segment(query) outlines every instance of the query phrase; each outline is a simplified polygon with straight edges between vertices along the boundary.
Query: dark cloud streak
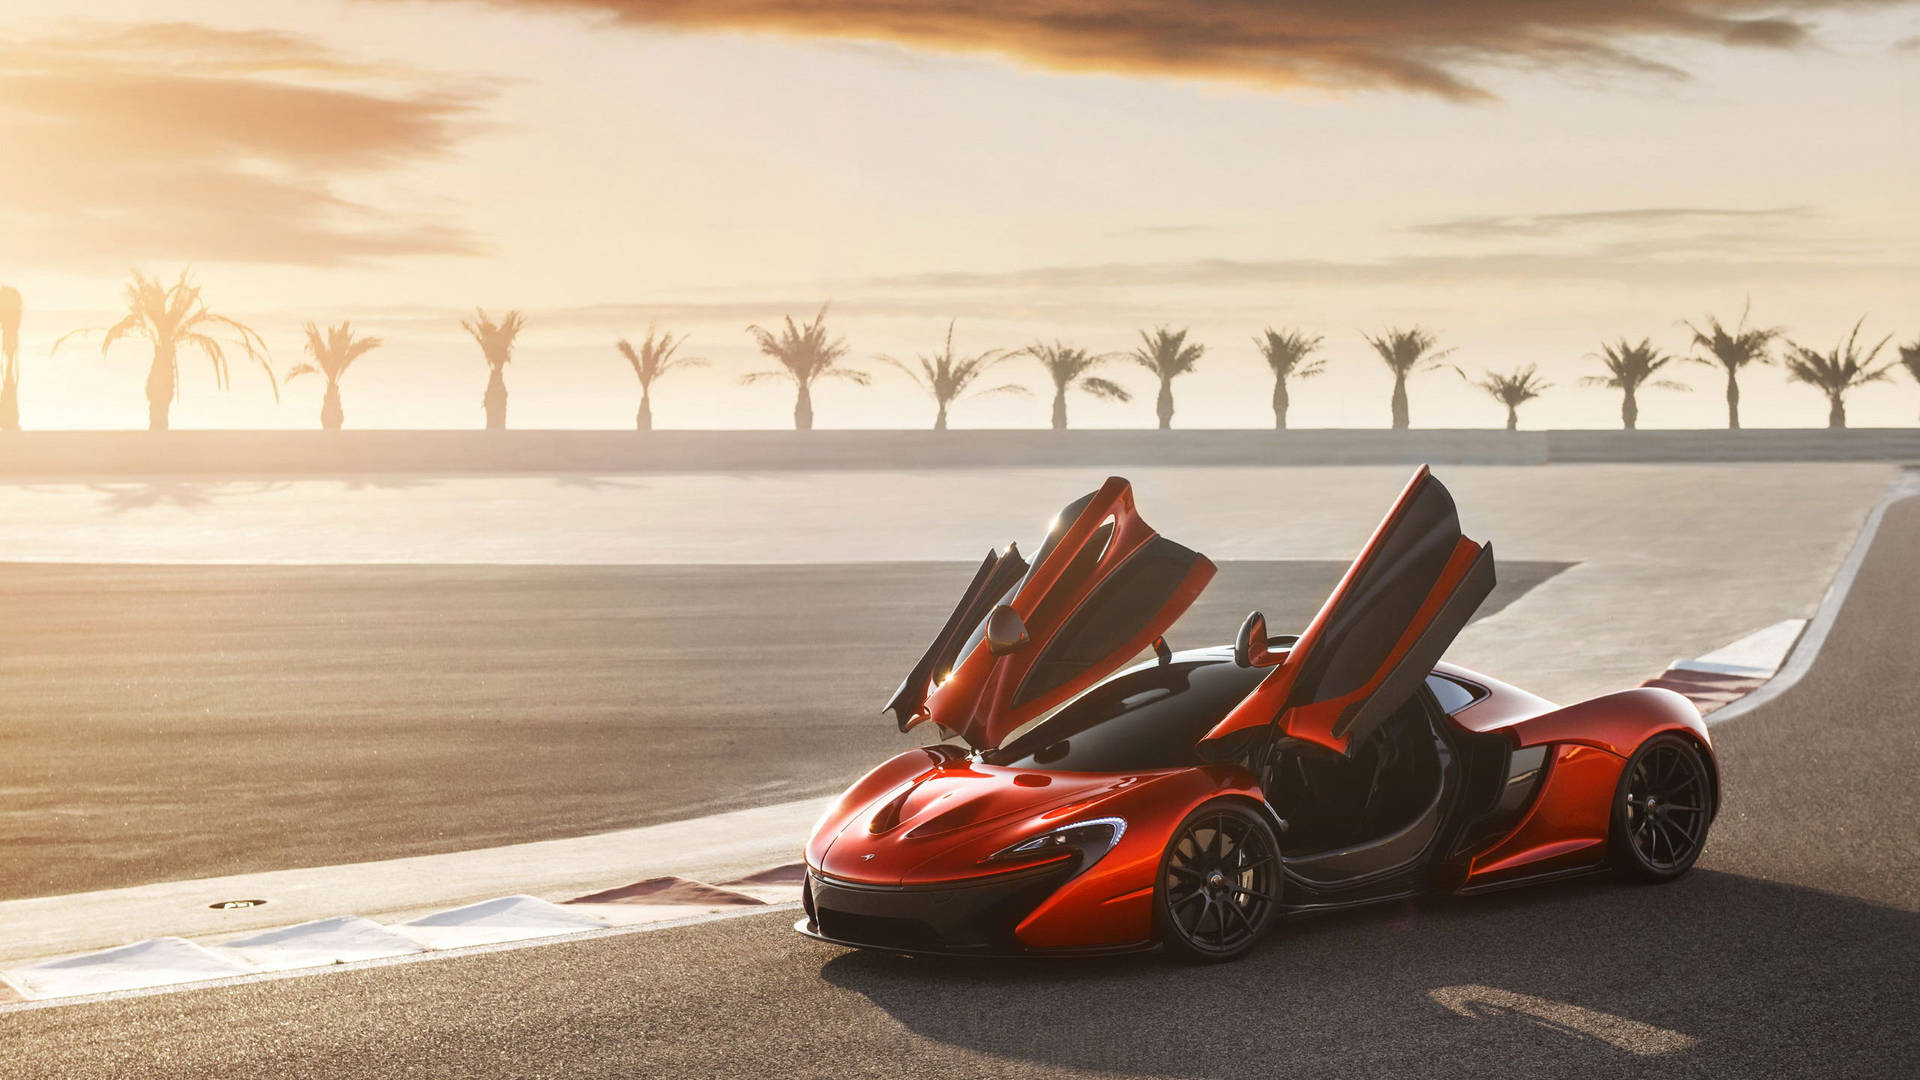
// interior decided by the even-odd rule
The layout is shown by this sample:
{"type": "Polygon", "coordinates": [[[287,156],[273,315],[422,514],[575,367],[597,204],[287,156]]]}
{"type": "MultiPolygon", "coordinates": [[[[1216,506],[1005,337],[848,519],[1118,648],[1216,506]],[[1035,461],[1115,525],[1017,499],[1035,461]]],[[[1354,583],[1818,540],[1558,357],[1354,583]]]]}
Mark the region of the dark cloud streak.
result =
{"type": "Polygon", "coordinates": [[[845,41],[884,41],[924,50],[994,55],[1053,70],[1217,79],[1280,88],[1413,91],[1466,101],[1491,97],[1475,75],[1487,66],[1578,67],[1677,77],[1685,73],[1643,51],[1647,38],[1681,38],[1739,47],[1794,48],[1811,40],[1809,18],[1827,10],[1907,3],[1903,0],[1594,0],[1297,0],[864,0],[828,0],[799,4],[776,0],[491,0],[517,9],[593,11],[635,26],[760,33],[845,41]]]}

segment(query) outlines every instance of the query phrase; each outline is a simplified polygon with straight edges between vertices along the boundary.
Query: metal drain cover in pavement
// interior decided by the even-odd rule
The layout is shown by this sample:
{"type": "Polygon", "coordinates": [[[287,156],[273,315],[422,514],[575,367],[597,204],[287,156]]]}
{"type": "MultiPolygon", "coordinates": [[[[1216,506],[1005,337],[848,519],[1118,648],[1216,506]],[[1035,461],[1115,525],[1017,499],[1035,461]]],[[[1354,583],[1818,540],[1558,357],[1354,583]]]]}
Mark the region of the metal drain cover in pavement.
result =
{"type": "Polygon", "coordinates": [[[208,905],[210,909],[219,910],[227,910],[253,908],[264,905],[268,902],[263,899],[235,899],[216,902],[208,905]]]}

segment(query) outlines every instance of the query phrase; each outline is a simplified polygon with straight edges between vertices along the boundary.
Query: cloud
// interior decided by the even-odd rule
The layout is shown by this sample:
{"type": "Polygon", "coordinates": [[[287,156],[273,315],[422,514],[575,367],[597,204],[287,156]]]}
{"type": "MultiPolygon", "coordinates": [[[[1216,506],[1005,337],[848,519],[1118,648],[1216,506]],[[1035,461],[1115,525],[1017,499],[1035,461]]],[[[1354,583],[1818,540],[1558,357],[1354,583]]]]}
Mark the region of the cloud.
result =
{"type": "Polygon", "coordinates": [[[1218,258],[1151,262],[1118,262],[1046,266],[996,272],[935,272],[870,278],[859,284],[868,289],[974,293],[988,291],[1086,290],[1204,288],[1429,286],[1485,281],[1522,286],[1550,283],[1645,284],[1655,282],[1739,281],[1868,278],[1920,272],[1920,266],[1812,253],[1750,254],[1730,243],[1726,250],[1673,249],[1664,245],[1610,245],[1582,251],[1397,256],[1371,260],[1311,259],[1246,260],[1218,258]]]}
{"type": "Polygon", "coordinates": [[[0,218],[10,262],[120,267],[130,260],[215,261],[324,265],[388,256],[473,252],[477,242],[459,228],[424,215],[395,213],[344,194],[355,184],[390,180],[398,170],[447,154],[464,132],[485,88],[439,79],[401,66],[353,62],[304,37],[272,31],[232,31],[185,23],[108,24],[74,21],[40,37],[16,38],[0,46],[0,218]]]}
{"type": "MultiPolygon", "coordinates": [[[[936,51],[993,55],[1052,70],[1218,79],[1276,88],[1416,91],[1464,101],[1491,97],[1471,73],[1483,66],[1580,67],[1677,77],[1683,72],[1642,52],[1646,38],[1683,38],[1731,46],[1792,48],[1810,40],[1809,14],[1861,5],[1853,0],[1568,0],[1547,5],[1531,0],[1079,0],[833,0],[799,4],[777,0],[493,0],[499,5],[544,10],[562,7],[605,13],[626,24],[674,29],[763,33],[846,41],[877,41],[936,51]]],[[[1864,0],[1892,6],[1909,0],[1864,0]]]]}
{"type": "Polygon", "coordinates": [[[1559,235],[1578,230],[1601,228],[1662,229],[1743,222],[1752,225],[1781,223],[1810,217],[1809,208],[1802,206],[1749,209],[1688,207],[1663,207],[1551,213],[1545,214],[1468,216],[1418,224],[1410,228],[1411,232],[1452,237],[1514,237],[1559,235]]]}

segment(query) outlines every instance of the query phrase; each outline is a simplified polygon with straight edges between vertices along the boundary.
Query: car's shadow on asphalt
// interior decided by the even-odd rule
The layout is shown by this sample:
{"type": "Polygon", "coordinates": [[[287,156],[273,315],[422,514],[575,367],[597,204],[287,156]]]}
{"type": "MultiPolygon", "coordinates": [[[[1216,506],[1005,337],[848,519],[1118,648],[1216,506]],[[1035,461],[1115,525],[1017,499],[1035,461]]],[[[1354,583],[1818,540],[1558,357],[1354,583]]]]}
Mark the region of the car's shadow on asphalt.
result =
{"type": "Polygon", "coordinates": [[[1910,1067],[1919,1041],[1913,1028],[1920,916],[1814,890],[1703,870],[1669,887],[1626,886],[1601,878],[1484,897],[1393,905],[1285,924],[1252,955],[1234,964],[1191,968],[1154,955],[1071,961],[938,961],[864,952],[839,954],[824,964],[821,976],[837,987],[860,994],[918,1035],[1001,1058],[1075,1068],[1192,1077],[1243,1075],[1441,1076],[1744,1075],[1876,1076],[1910,1067]]]}

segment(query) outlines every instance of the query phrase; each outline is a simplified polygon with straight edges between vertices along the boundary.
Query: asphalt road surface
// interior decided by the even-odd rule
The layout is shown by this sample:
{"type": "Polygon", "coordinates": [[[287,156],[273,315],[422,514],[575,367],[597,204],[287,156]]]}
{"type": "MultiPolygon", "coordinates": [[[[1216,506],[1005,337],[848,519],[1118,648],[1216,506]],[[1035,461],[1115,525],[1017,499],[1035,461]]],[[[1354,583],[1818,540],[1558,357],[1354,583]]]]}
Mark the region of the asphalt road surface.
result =
{"type": "Polygon", "coordinates": [[[0,1058],[17,1077],[390,1077],[394,1076],[669,1077],[1463,1076],[1910,1077],[1920,1056],[1920,885],[1916,649],[1920,624],[1920,498],[1893,507],[1816,666],[1792,691],[1715,731],[1725,770],[1725,807],[1697,870],[1672,886],[1631,886],[1597,878],[1492,896],[1381,907],[1289,925],[1239,964],[1191,969],[1154,957],[1027,963],[938,962],[850,952],[798,939],[784,913],[453,960],[0,1015],[0,1058]]]}
{"type": "MultiPolygon", "coordinates": [[[[881,759],[925,737],[899,734],[879,709],[951,609],[974,566],[933,562],[764,566],[541,567],[537,566],[273,567],[0,564],[0,794],[0,900],[152,882],[436,853],[631,827],[835,791],[881,759]]],[[[1306,622],[1345,568],[1328,561],[1230,562],[1170,636],[1178,648],[1229,641],[1249,607],[1262,606],[1276,630],[1306,622]]],[[[1563,568],[1559,562],[1506,562],[1487,615],[1563,568]]]]}

